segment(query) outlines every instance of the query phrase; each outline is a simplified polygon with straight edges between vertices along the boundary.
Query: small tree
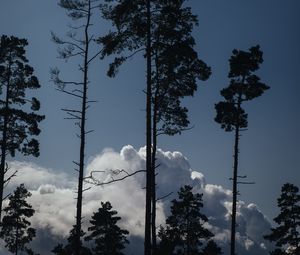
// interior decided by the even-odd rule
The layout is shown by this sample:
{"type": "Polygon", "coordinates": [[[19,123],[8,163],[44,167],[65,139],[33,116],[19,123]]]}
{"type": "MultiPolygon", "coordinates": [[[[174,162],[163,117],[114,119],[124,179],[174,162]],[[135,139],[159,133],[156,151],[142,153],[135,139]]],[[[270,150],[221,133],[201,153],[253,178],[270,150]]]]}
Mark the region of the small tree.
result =
{"type": "Polygon", "coordinates": [[[18,187],[17,187],[13,194],[9,196],[9,202],[8,206],[4,210],[4,216],[1,225],[0,236],[6,243],[5,247],[11,252],[17,255],[19,251],[26,251],[30,254],[34,253],[26,246],[35,236],[35,229],[30,227],[30,223],[27,219],[33,216],[35,211],[30,204],[27,203],[26,198],[30,197],[31,193],[25,188],[24,184],[22,184],[18,187]]]}
{"type": "MultiPolygon", "coordinates": [[[[76,238],[76,227],[75,224],[71,230],[70,229],[70,234],[68,238],[68,242],[65,246],[62,244],[58,244],[51,252],[57,255],[71,255],[75,254],[76,244],[77,239],[76,238]]],[[[82,243],[80,240],[80,250],[79,254],[82,255],[92,255],[91,251],[86,247],[82,245],[82,243]]],[[[84,237],[85,233],[81,230],[81,237],[84,237]]]]}
{"type": "Polygon", "coordinates": [[[2,35],[0,41],[0,125],[0,130],[1,134],[0,141],[1,148],[0,179],[0,222],[1,220],[2,205],[3,195],[3,191],[7,183],[15,174],[5,177],[9,169],[6,160],[8,154],[14,158],[17,151],[26,156],[28,155],[39,156],[39,142],[34,137],[40,134],[40,130],[37,124],[45,117],[34,113],[40,109],[40,103],[35,97],[31,98],[26,97],[27,90],[41,88],[36,76],[33,75],[34,69],[28,64],[28,60],[25,56],[25,48],[28,44],[27,40],[11,36],[2,35]],[[26,112],[23,108],[27,108],[26,112]]]}
{"type": "Polygon", "coordinates": [[[223,253],[220,247],[218,247],[216,243],[212,240],[210,240],[207,244],[205,248],[203,250],[201,254],[204,255],[222,255],[223,253]]]}
{"type": "Polygon", "coordinates": [[[275,228],[271,228],[271,232],[269,235],[265,235],[264,238],[272,242],[275,242],[277,249],[269,254],[281,254],[279,253],[286,254],[296,255],[300,254],[300,198],[299,189],[295,185],[288,183],[283,185],[281,190],[281,194],[277,201],[278,201],[278,206],[280,209],[280,214],[273,220],[279,225],[275,228]],[[289,252],[284,252],[280,249],[283,249],[289,252]]]}
{"type": "Polygon", "coordinates": [[[94,241],[95,247],[92,249],[95,255],[121,255],[125,254],[121,251],[125,248],[125,245],[129,242],[126,237],[129,233],[128,231],[120,228],[116,223],[122,218],[117,216],[116,217],[117,211],[113,210],[111,204],[108,202],[104,202],[106,203],[101,202],[101,208],[99,208],[97,212],[93,214],[92,219],[90,222],[92,226],[87,229],[92,233],[84,239],[90,241],[94,241]]]}
{"type": "Polygon", "coordinates": [[[263,54],[259,46],[249,48],[249,51],[233,50],[233,54],[229,61],[230,65],[230,69],[228,77],[230,78],[230,82],[229,86],[221,91],[221,94],[225,100],[218,103],[215,106],[217,113],[215,121],[221,124],[221,128],[228,132],[234,131],[235,133],[234,155],[233,178],[233,194],[232,213],[231,236],[230,254],[235,255],[235,244],[236,222],[237,189],[237,183],[247,183],[245,182],[238,182],[238,164],[239,144],[240,132],[248,126],[247,115],[242,107],[242,103],[253,99],[262,95],[269,87],[260,81],[260,78],[253,73],[259,69],[260,64],[263,62],[263,54]]]}
{"type": "Polygon", "coordinates": [[[161,227],[159,234],[161,241],[158,250],[158,254],[162,254],[191,255],[198,254],[203,241],[207,240],[214,235],[202,225],[208,221],[207,217],[200,211],[203,206],[202,199],[202,194],[192,194],[192,186],[187,186],[182,187],[178,193],[179,200],[172,200],[171,215],[166,220],[166,228],[161,227]]]}

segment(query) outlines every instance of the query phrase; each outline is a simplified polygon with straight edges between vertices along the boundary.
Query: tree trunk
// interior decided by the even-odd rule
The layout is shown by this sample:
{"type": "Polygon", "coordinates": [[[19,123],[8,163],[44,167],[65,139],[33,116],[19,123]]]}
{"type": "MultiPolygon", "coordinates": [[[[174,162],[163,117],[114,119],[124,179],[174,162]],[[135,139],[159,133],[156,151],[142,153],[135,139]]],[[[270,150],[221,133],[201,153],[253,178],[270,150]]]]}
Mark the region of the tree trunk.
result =
{"type": "Polygon", "coordinates": [[[84,71],[83,83],[82,106],[81,111],[80,134],[80,156],[79,167],[78,186],[78,190],[76,219],[76,231],[75,254],[80,255],[81,247],[80,235],[81,235],[82,204],[83,188],[83,180],[85,157],[85,138],[86,132],[85,133],[86,116],[87,102],[88,76],[88,64],[89,42],[89,37],[88,30],[90,23],[90,0],[89,5],[87,17],[87,22],[85,26],[85,47],[84,62],[84,66],[83,73],[84,71]]]}
{"type": "Polygon", "coordinates": [[[19,237],[18,220],[17,222],[16,234],[15,243],[15,255],[18,255],[18,243],[19,237]]]}
{"type": "Polygon", "coordinates": [[[234,152],[234,156],[233,177],[233,193],[232,212],[231,233],[231,234],[230,255],[235,255],[235,246],[236,226],[236,216],[237,196],[237,188],[238,168],[238,163],[239,143],[239,131],[240,133],[239,124],[239,116],[241,104],[241,99],[239,96],[238,103],[238,111],[237,122],[235,126],[235,137],[234,152]]]}
{"type": "MultiPolygon", "coordinates": [[[[6,159],[7,147],[7,129],[8,123],[9,99],[9,93],[10,79],[10,75],[7,80],[6,94],[5,103],[4,118],[2,135],[1,154],[0,174],[0,224],[2,221],[2,217],[1,219],[2,211],[2,207],[4,188],[4,183],[6,159]]],[[[9,64],[9,71],[11,68],[11,64],[9,64]]]]}
{"type": "Polygon", "coordinates": [[[146,47],[147,67],[147,79],[146,98],[147,96],[146,103],[146,187],[145,224],[145,230],[144,251],[144,255],[151,255],[151,166],[152,168],[151,161],[151,129],[151,99],[152,95],[151,90],[151,35],[151,23],[150,4],[150,0],[147,0],[146,9],[147,7],[147,43],[146,47]]]}
{"type": "Polygon", "coordinates": [[[157,141],[157,97],[155,97],[153,113],[153,119],[152,117],[153,124],[152,133],[153,131],[152,137],[153,141],[152,150],[152,158],[151,165],[152,163],[151,181],[152,191],[151,189],[152,208],[151,221],[152,241],[152,255],[156,255],[156,161],[157,141]]]}

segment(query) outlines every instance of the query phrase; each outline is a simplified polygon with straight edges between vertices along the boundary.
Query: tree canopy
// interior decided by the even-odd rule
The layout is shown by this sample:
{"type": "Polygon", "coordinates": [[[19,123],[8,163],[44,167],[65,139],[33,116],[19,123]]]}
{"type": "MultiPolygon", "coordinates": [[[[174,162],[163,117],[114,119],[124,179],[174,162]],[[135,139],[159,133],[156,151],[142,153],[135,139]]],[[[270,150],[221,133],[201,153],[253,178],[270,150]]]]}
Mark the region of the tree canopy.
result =
{"type": "Polygon", "coordinates": [[[280,208],[280,214],[273,219],[278,226],[274,228],[271,228],[271,233],[263,237],[272,242],[274,242],[277,248],[277,249],[269,254],[276,254],[282,252],[282,254],[287,254],[296,255],[300,253],[300,196],[298,187],[290,183],[287,183],[282,186],[280,197],[277,200],[278,207],[280,208]]]}
{"type": "Polygon", "coordinates": [[[7,247],[9,251],[18,255],[18,251],[25,251],[33,254],[30,248],[27,247],[27,244],[32,241],[36,234],[35,229],[30,227],[31,223],[27,220],[34,215],[35,211],[29,203],[25,200],[32,195],[25,187],[23,183],[18,187],[17,187],[13,194],[9,196],[9,202],[8,206],[4,210],[4,216],[2,220],[0,233],[0,237],[5,241],[5,247],[7,247]]]}

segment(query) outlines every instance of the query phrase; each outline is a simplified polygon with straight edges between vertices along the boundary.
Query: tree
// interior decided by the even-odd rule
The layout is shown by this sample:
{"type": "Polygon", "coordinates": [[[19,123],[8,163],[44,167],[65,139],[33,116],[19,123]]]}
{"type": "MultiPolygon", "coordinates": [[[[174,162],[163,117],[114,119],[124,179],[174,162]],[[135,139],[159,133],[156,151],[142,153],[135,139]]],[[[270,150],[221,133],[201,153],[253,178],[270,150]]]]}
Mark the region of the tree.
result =
{"type": "Polygon", "coordinates": [[[1,224],[0,237],[6,242],[5,247],[11,252],[17,255],[19,251],[26,251],[30,254],[34,254],[26,245],[34,238],[36,233],[35,229],[30,227],[30,223],[27,219],[33,216],[35,211],[30,204],[27,203],[26,199],[32,195],[25,187],[23,183],[19,187],[17,187],[13,194],[9,196],[9,202],[8,206],[4,210],[4,216],[1,224]]]}
{"type": "Polygon", "coordinates": [[[66,10],[68,16],[76,23],[75,26],[70,26],[70,31],[67,33],[68,39],[61,39],[52,32],[52,40],[61,47],[58,50],[59,55],[62,59],[69,60],[70,58],[79,57],[82,62],[79,66],[79,70],[82,74],[82,81],[65,81],[60,78],[60,71],[56,68],[52,69],[51,74],[51,78],[58,87],[58,90],[80,100],[81,105],[80,109],[61,109],[68,114],[68,119],[75,120],[79,128],[79,137],[80,141],[79,154],[79,162],[75,161],[76,169],[75,169],[78,173],[77,205],[76,206],[76,233],[75,238],[77,238],[76,244],[79,246],[75,248],[76,255],[79,255],[81,241],[80,240],[82,213],[82,202],[84,189],[83,187],[85,160],[86,134],[92,132],[86,128],[87,110],[92,101],[88,99],[88,89],[89,81],[88,76],[89,68],[94,59],[100,54],[100,51],[91,54],[91,46],[94,41],[93,36],[90,31],[92,24],[91,17],[92,19],[93,10],[99,7],[99,0],[59,0],[59,6],[66,10]]]}
{"type": "Polygon", "coordinates": [[[34,69],[28,64],[28,60],[25,55],[25,48],[28,44],[27,40],[11,36],[2,35],[0,41],[0,93],[1,97],[0,102],[0,128],[1,136],[0,140],[1,148],[0,179],[0,222],[2,209],[3,193],[5,187],[13,176],[15,176],[16,172],[7,177],[5,177],[9,170],[7,159],[8,154],[13,157],[15,156],[17,151],[26,156],[28,155],[39,156],[39,142],[34,137],[39,135],[40,131],[38,123],[44,119],[44,116],[35,113],[40,109],[40,103],[38,99],[33,96],[30,100],[26,95],[27,90],[36,89],[40,87],[37,77],[33,75],[34,69]]]}
{"type": "Polygon", "coordinates": [[[196,79],[204,80],[208,78],[210,70],[203,61],[199,60],[197,54],[193,48],[195,43],[191,33],[193,26],[197,24],[197,17],[191,13],[191,9],[183,6],[185,1],[179,0],[150,1],[140,0],[129,1],[125,0],[119,1],[107,1],[102,7],[103,18],[111,21],[116,30],[103,37],[99,38],[99,42],[103,45],[102,57],[117,54],[108,71],[108,76],[115,76],[121,64],[138,53],[143,51],[146,59],[146,75],[147,79],[146,92],[146,199],[145,222],[145,254],[155,253],[156,239],[156,228],[155,224],[156,206],[155,178],[157,137],[158,133],[162,132],[169,135],[173,135],[179,133],[188,126],[187,108],[181,106],[181,99],[186,96],[192,96],[196,89],[196,79]],[[162,126],[157,127],[160,121],[162,126]]]}
{"type": "Polygon", "coordinates": [[[199,254],[199,249],[202,245],[204,241],[212,237],[213,235],[209,230],[205,228],[203,224],[208,221],[207,217],[200,211],[203,206],[202,199],[202,194],[193,194],[191,186],[185,185],[187,186],[182,187],[178,193],[178,200],[174,199],[172,202],[171,211],[171,215],[166,220],[166,228],[161,227],[159,234],[161,241],[158,249],[158,253],[161,254],[190,255],[199,254]]]}
{"type": "Polygon", "coordinates": [[[90,241],[94,241],[95,245],[93,251],[95,255],[121,255],[125,254],[121,251],[125,248],[125,245],[129,242],[126,237],[129,233],[128,231],[120,228],[117,224],[121,217],[116,216],[118,211],[112,210],[112,205],[108,202],[104,202],[106,203],[101,202],[101,208],[99,208],[97,212],[93,214],[91,222],[90,220],[91,225],[88,229],[91,233],[84,240],[90,241]]]}
{"type": "Polygon", "coordinates": [[[277,199],[278,207],[280,208],[280,212],[278,216],[274,218],[274,220],[278,226],[274,228],[271,228],[271,233],[263,237],[268,241],[275,242],[277,249],[269,254],[287,254],[296,255],[300,253],[300,196],[298,187],[289,183],[285,183],[282,188],[280,197],[277,199]],[[282,251],[283,247],[286,252],[282,251]]]}
{"type": "Polygon", "coordinates": [[[230,65],[230,69],[228,77],[230,78],[230,83],[228,87],[220,91],[225,100],[216,104],[215,107],[217,114],[215,118],[216,122],[221,124],[221,128],[228,132],[234,131],[235,133],[234,155],[233,178],[233,194],[232,213],[231,236],[230,254],[235,255],[235,244],[236,222],[236,215],[237,193],[238,195],[237,186],[238,183],[248,183],[246,182],[238,182],[238,177],[243,178],[243,176],[238,176],[238,164],[239,142],[240,132],[244,130],[248,127],[247,115],[245,111],[242,107],[242,103],[253,99],[262,95],[269,87],[260,81],[260,78],[253,73],[259,69],[260,64],[263,62],[263,54],[259,46],[250,47],[249,51],[233,50],[233,54],[229,60],[230,65]]]}
{"type": "Polygon", "coordinates": [[[159,1],[159,12],[153,16],[153,23],[152,36],[153,40],[152,47],[152,52],[154,67],[152,78],[152,158],[151,185],[152,213],[151,217],[152,245],[155,254],[156,244],[156,167],[156,156],[158,136],[163,134],[172,136],[178,134],[187,129],[189,125],[188,114],[188,109],[181,104],[182,99],[188,96],[193,96],[197,88],[197,80],[207,80],[211,73],[210,68],[199,58],[197,53],[194,49],[195,41],[192,35],[193,27],[198,24],[197,16],[193,15],[190,8],[184,6],[185,1],[159,1]]]}
{"type": "Polygon", "coordinates": [[[216,243],[212,240],[210,240],[207,244],[205,248],[203,250],[201,254],[204,255],[222,255],[223,253],[220,247],[218,247],[216,243]]]}
{"type": "MultiPolygon", "coordinates": [[[[70,229],[70,234],[68,238],[68,242],[65,246],[62,244],[58,244],[51,252],[57,255],[72,255],[76,253],[75,248],[76,250],[77,245],[76,244],[77,240],[76,235],[76,226],[75,224],[71,230],[70,229]]],[[[83,246],[81,240],[80,243],[80,250],[79,254],[82,255],[92,255],[92,253],[87,247],[83,246]]],[[[81,230],[80,236],[82,237],[86,236],[85,235],[84,231],[81,230]]]]}

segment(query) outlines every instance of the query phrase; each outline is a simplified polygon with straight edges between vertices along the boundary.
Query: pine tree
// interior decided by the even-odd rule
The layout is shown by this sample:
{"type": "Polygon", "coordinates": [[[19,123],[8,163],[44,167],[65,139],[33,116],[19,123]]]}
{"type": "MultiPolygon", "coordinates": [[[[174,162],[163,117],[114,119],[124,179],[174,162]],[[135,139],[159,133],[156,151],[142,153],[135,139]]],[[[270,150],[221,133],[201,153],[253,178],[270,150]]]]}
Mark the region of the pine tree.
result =
{"type": "MultiPolygon", "coordinates": [[[[69,242],[65,245],[61,244],[59,244],[51,251],[56,255],[73,255],[75,254],[75,250],[77,246],[76,244],[77,240],[76,235],[76,226],[75,224],[71,230],[70,229],[70,234],[67,241],[69,242]]],[[[82,255],[92,255],[92,253],[89,248],[86,247],[82,245],[82,241],[80,241],[80,250],[79,254],[82,255]]],[[[81,230],[81,232],[80,237],[84,237],[85,235],[84,231],[81,230]]]]}
{"type": "Polygon", "coordinates": [[[90,82],[89,79],[89,69],[92,63],[100,53],[100,51],[94,52],[92,51],[93,47],[92,46],[95,41],[93,38],[94,36],[91,31],[93,11],[97,8],[99,8],[99,0],[60,0],[58,5],[65,10],[67,14],[76,24],[71,26],[67,34],[67,38],[63,39],[52,33],[52,39],[59,47],[58,49],[59,57],[65,60],[68,60],[72,58],[79,58],[80,62],[78,70],[82,75],[82,77],[79,81],[69,80],[67,81],[60,78],[60,70],[54,67],[51,72],[51,78],[58,87],[58,90],[80,101],[80,108],[73,109],[67,108],[62,110],[66,112],[68,116],[67,119],[74,120],[79,128],[79,134],[78,136],[80,140],[79,151],[79,157],[78,161],[72,161],[76,166],[75,170],[78,174],[77,202],[76,207],[76,234],[77,241],[75,242],[78,246],[75,250],[76,255],[79,255],[81,240],[80,242],[80,237],[82,221],[82,204],[84,188],[83,186],[85,162],[86,138],[87,135],[93,131],[87,129],[86,120],[87,122],[87,110],[90,106],[90,103],[95,101],[89,100],[88,91],[90,82]]]}
{"type": "Polygon", "coordinates": [[[9,196],[9,202],[8,206],[4,210],[4,216],[1,224],[0,237],[6,242],[5,247],[11,252],[17,255],[19,251],[27,251],[27,253],[33,254],[32,250],[26,246],[34,238],[36,233],[35,229],[30,227],[30,223],[27,219],[33,216],[35,211],[30,204],[27,203],[26,199],[32,195],[25,187],[23,183],[19,187],[17,187],[13,194],[9,196]]]}
{"type": "Polygon", "coordinates": [[[271,228],[271,232],[269,235],[265,235],[264,238],[272,242],[275,242],[277,249],[269,254],[281,254],[279,253],[286,254],[296,255],[300,254],[300,196],[298,187],[289,183],[283,185],[281,190],[281,194],[277,201],[278,201],[278,207],[280,208],[280,212],[278,216],[273,219],[279,225],[275,228],[271,228]],[[285,252],[281,250],[284,248],[285,252]]]}
{"type": "Polygon", "coordinates": [[[116,30],[98,40],[104,45],[102,57],[113,54],[117,54],[108,71],[108,76],[114,76],[118,71],[119,66],[128,59],[140,52],[145,52],[144,56],[147,64],[146,109],[146,201],[145,224],[145,254],[155,253],[156,241],[156,227],[155,223],[156,213],[156,196],[155,179],[157,138],[159,134],[175,135],[188,127],[189,123],[187,114],[188,110],[181,105],[181,99],[187,96],[192,96],[197,88],[197,79],[206,80],[210,74],[210,69],[198,56],[194,49],[195,42],[191,34],[193,28],[197,23],[197,17],[191,13],[191,9],[183,6],[186,1],[178,0],[149,1],[139,0],[129,1],[125,0],[119,1],[109,1],[101,7],[104,18],[111,21],[116,30]],[[126,55],[130,50],[131,54],[126,55]]]}
{"type": "Polygon", "coordinates": [[[152,245],[155,255],[156,243],[156,170],[157,166],[156,159],[158,136],[162,134],[172,136],[176,134],[181,134],[182,131],[187,130],[190,123],[188,117],[188,109],[182,105],[182,99],[193,95],[197,89],[197,80],[207,80],[211,72],[209,67],[199,58],[197,53],[194,49],[195,41],[192,35],[192,30],[198,23],[197,16],[192,14],[191,8],[184,6],[185,1],[172,1],[162,1],[158,2],[160,11],[153,17],[154,28],[152,29],[153,39],[152,51],[154,66],[152,78],[152,160],[151,183],[152,215],[151,219],[152,241],[152,245]]]}
{"type": "Polygon", "coordinates": [[[201,255],[222,255],[223,253],[220,247],[218,247],[216,243],[212,240],[210,240],[205,247],[202,252],[201,255]]]}
{"type": "Polygon", "coordinates": [[[249,48],[249,51],[233,50],[233,54],[229,61],[230,65],[230,69],[228,77],[230,78],[230,82],[229,86],[221,91],[221,94],[225,100],[218,103],[215,106],[217,113],[215,121],[221,124],[221,128],[228,132],[234,131],[235,133],[234,155],[233,178],[233,194],[232,213],[231,236],[230,254],[235,255],[235,244],[236,222],[236,215],[237,193],[238,195],[237,186],[238,183],[247,183],[245,182],[238,182],[238,162],[239,144],[240,132],[244,130],[248,126],[247,115],[245,111],[242,107],[242,103],[253,99],[262,95],[269,87],[260,81],[260,78],[253,73],[259,69],[260,64],[263,62],[263,54],[259,46],[249,48]]]}
{"type": "Polygon", "coordinates": [[[95,255],[125,255],[122,251],[125,247],[125,245],[129,242],[126,237],[129,233],[128,231],[120,228],[117,224],[121,219],[121,217],[116,216],[118,211],[112,210],[112,205],[108,202],[104,202],[106,203],[101,202],[101,208],[99,208],[97,212],[93,214],[91,222],[90,220],[91,225],[88,229],[91,233],[84,240],[93,241],[95,244],[94,248],[92,249],[95,255]]]}
{"type": "Polygon", "coordinates": [[[172,200],[171,215],[166,220],[166,228],[161,227],[159,234],[161,241],[157,252],[160,254],[191,255],[200,254],[200,248],[205,240],[206,241],[214,235],[202,225],[208,221],[207,217],[200,211],[203,206],[202,199],[202,194],[192,194],[192,186],[183,186],[178,193],[178,200],[172,200]]]}
{"type": "Polygon", "coordinates": [[[39,156],[39,142],[34,137],[39,135],[40,131],[38,123],[44,119],[44,116],[36,114],[40,107],[40,103],[37,98],[33,97],[31,99],[26,96],[27,91],[40,88],[40,85],[32,67],[28,64],[28,60],[25,55],[25,48],[28,44],[27,40],[11,36],[2,35],[0,41],[0,125],[1,139],[0,137],[1,151],[0,176],[0,222],[1,220],[2,204],[4,187],[7,183],[15,174],[5,177],[9,170],[7,162],[7,155],[14,157],[17,151],[26,156],[28,155],[39,156]]]}

